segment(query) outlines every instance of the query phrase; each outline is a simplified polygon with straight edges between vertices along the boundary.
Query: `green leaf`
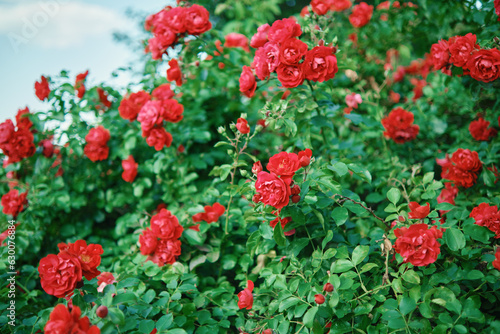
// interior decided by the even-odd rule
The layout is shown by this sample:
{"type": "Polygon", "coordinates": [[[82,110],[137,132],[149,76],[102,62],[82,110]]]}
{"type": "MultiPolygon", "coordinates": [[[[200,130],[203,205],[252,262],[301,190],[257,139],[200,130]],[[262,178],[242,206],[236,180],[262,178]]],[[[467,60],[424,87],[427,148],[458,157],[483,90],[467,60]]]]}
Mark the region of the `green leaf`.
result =
{"type": "Polygon", "coordinates": [[[352,261],[354,264],[356,266],[362,262],[365,259],[369,252],[369,246],[362,246],[360,245],[355,248],[352,255],[352,261]]]}
{"type": "Polygon", "coordinates": [[[434,178],[434,172],[429,172],[425,174],[423,178],[423,183],[426,184],[431,182],[434,178]]]}
{"type": "Polygon", "coordinates": [[[413,270],[409,269],[411,270],[406,271],[402,276],[403,280],[409,283],[414,284],[420,284],[420,278],[418,274],[413,270]]]}
{"type": "Polygon", "coordinates": [[[322,244],[322,249],[324,249],[327,244],[332,240],[333,236],[333,231],[329,230],[327,233],[326,237],[323,239],[322,244]]]}
{"type": "Polygon", "coordinates": [[[401,193],[399,189],[395,188],[391,188],[387,193],[387,197],[391,203],[392,203],[395,205],[397,204],[401,197],[401,193]]]}
{"type": "Polygon", "coordinates": [[[282,301],[279,306],[279,312],[282,312],[293,306],[297,304],[302,301],[299,298],[295,297],[292,296],[282,301]]]}
{"type": "Polygon", "coordinates": [[[348,167],[351,171],[362,179],[368,182],[369,183],[371,183],[372,179],[372,177],[369,171],[365,168],[355,164],[353,164],[352,163],[348,165],[348,167]]]}
{"type": "Polygon", "coordinates": [[[480,226],[476,224],[473,224],[469,225],[465,225],[463,228],[464,233],[469,236],[473,239],[485,243],[489,243],[489,241],[490,237],[494,235],[494,234],[485,227],[484,226],[480,226]]]}
{"type": "Polygon", "coordinates": [[[127,293],[119,294],[113,298],[112,305],[114,305],[122,303],[129,303],[136,302],[137,298],[137,296],[132,292],[125,292],[127,293]]]}
{"type": "Polygon", "coordinates": [[[415,301],[411,298],[408,296],[404,296],[401,300],[399,307],[399,308],[403,315],[409,314],[411,311],[415,310],[417,305],[415,301]]]}
{"type": "Polygon", "coordinates": [[[315,316],[318,310],[318,306],[317,308],[316,306],[309,309],[304,316],[303,321],[305,326],[309,328],[312,328],[314,322],[315,316]]]}
{"type": "Polygon", "coordinates": [[[348,173],[348,168],[346,164],[342,162],[335,162],[328,166],[327,168],[335,172],[339,177],[343,176],[348,173]]]}
{"type": "Polygon", "coordinates": [[[155,325],[155,324],[153,320],[143,320],[139,322],[139,331],[145,334],[149,334],[154,329],[155,325]]]}
{"type": "Polygon", "coordinates": [[[125,322],[125,317],[123,313],[120,309],[116,308],[108,308],[108,315],[111,321],[116,325],[123,325],[125,322]]]}
{"type": "Polygon", "coordinates": [[[442,202],[444,203],[440,203],[436,206],[436,210],[444,210],[448,211],[454,209],[455,207],[454,205],[446,202],[442,202]]]}
{"type": "Polygon", "coordinates": [[[352,268],[353,268],[353,263],[349,260],[344,259],[340,259],[333,263],[332,262],[331,271],[333,273],[340,273],[345,272],[352,268]]]}
{"type": "Polygon", "coordinates": [[[444,239],[449,248],[453,251],[457,251],[465,247],[466,243],[465,237],[463,233],[459,230],[455,228],[449,228],[445,231],[444,235],[444,239]]]}
{"type": "Polygon", "coordinates": [[[277,223],[274,229],[273,235],[274,239],[279,246],[286,246],[286,238],[284,234],[283,230],[280,223],[277,223]]]}
{"type": "Polygon", "coordinates": [[[168,313],[160,318],[157,322],[156,325],[157,330],[160,331],[164,329],[166,329],[172,325],[173,321],[173,315],[172,313],[168,313]]]}
{"type": "Polygon", "coordinates": [[[336,222],[337,226],[340,226],[344,224],[348,218],[348,211],[346,208],[342,207],[337,207],[332,211],[331,216],[334,220],[336,222]]]}

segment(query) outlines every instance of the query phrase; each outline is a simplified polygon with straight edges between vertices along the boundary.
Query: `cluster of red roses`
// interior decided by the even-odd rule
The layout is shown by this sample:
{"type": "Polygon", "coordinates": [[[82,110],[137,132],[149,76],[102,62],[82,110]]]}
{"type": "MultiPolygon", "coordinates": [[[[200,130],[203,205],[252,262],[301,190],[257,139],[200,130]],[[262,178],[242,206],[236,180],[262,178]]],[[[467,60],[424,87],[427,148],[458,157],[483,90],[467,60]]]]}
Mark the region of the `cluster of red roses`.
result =
{"type": "Polygon", "coordinates": [[[123,98],[118,109],[121,117],[128,120],[133,121],[137,119],[141,124],[142,136],[146,138],[147,144],[159,151],[165,147],[170,147],[173,139],[171,134],[164,129],[163,125],[163,121],[175,123],[183,119],[184,106],[176,100],[172,99],[175,94],[171,89],[169,84],[163,84],[152,91],[152,98],[146,91],[139,91],[123,98]]]}
{"type": "Polygon", "coordinates": [[[388,137],[394,140],[395,143],[401,144],[415,139],[419,132],[419,126],[413,123],[414,119],[414,115],[410,112],[403,109],[399,107],[397,107],[390,112],[388,116],[382,119],[382,124],[385,129],[384,136],[388,137]]]}
{"type": "Polygon", "coordinates": [[[498,239],[500,238],[500,212],[497,206],[493,206],[487,203],[481,203],[471,211],[470,216],[475,219],[475,223],[480,226],[485,226],[490,230],[495,233],[495,238],[498,239]]]}
{"type": "MultiPolygon", "coordinates": [[[[275,22],[270,26],[266,24],[258,28],[257,33],[251,38],[251,46],[257,49],[253,60],[252,67],[260,80],[264,80],[268,78],[270,74],[276,72],[278,79],[284,88],[292,88],[302,84],[304,80],[308,80],[320,82],[332,79],[338,71],[337,63],[337,59],[335,55],[336,48],[321,45],[309,50],[307,44],[299,40],[297,37],[301,36],[302,32],[301,26],[296,22],[294,18],[286,18],[275,22]]],[[[253,75],[249,75],[249,69],[244,69],[240,81],[240,90],[245,91],[252,91],[255,84],[253,75]]]]}
{"type": "Polygon", "coordinates": [[[107,159],[109,152],[109,147],[106,145],[110,138],[110,132],[102,126],[100,126],[91,129],[85,138],[87,144],[84,148],[84,153],[92,162],[101,161],[107,159]]]}
{"type": "Polygon", "coordinates": [[[59,254],[50,254],[40,260],[38,268],[42,287],[46,293],[59,298],[63,298],[71,296],[82,280],[82,275],[89,281],[98,276],[100,272],[97,268],[100,264],[103,251],[102,245],[96,244],[89,244],[84,240],[77,240],[76,242],[67,244],[63,243],[58,244],[59,254]]]}
{"type": "Polygon", "coordinates": [[[150,226],[143,231],[139,238],[141,254],[149,256],[147,259],[161,266],[167,264],[173,264],[181,253],[181,242],[179,239],[181,236],[184,228],[180,225],[176,216],[166,209],[161,209],[159,213],[153,216],[150,221],[150,226]]]}
{"type": "Polygon", "coordinates": [[[27,107],[26,108],[18,111],[16,117],[17,131],[11,119],[8,119],[4,122],[0,124],[0,148],[8,158],[8,163],[13,163],[18,162],[25,158],[32,156],[35,152],[36,148],[35,147],[33,134],[30,130],[33,124],[28,116],[30,113],[27,107]]]}
{"type": "Polygon", "coordinates": [[[28,193],[27,191],[23,193],[19,194],[19,191],[16,189],[11,189],[8,193],[4,194],[1,199],[1,204],[3,208],[3,213],[8,215],[10,214],[15,218],[24,208],[24,206],[28,203],[26,198],[28,193]]]}
{"type": "Polygon", "coordinates": [[[447,153],[445,159],[436,159],[436,162],[442,167],[441,178],[452,181],[456,186],[460,186],[466,188],[470,188],[475,184],[482,169],[482,163],[479,158],[477,152],[466,149],[461,149],[461,148],[452,154],[451,160],[447,153]]]}
{"type": "Polygon", "coordinates": [[[148,46],[146,50],[152,53],[153,59],[161,59],[163,54],[166,53],[168,48],[175,45],[181,37],[188,35],[199,35],[211,29],[212,26],[209,20],[209,12],[202,6],[194,4],[190,7],[175,7],[167,6],[159,12],[148,17],[145,23],[145,29],[152,32],[154,37],[149,39],[148,46]]]}
{"type": "MultiPolygon", "coordinates": [[[[496,136],[497,134],[497,130],[493,128],[489,128],[490,122],[485,120],[483,117],[479,117],[478,119],[471,122],[469,126],[469,131],[473,138],[478,141],[487,141],[496,136]]],[[[498,121],[500,127],[500,115],[498,121]]]]}
{"type": "Polygon", "coordinates": [[[44,328],[44,333],[47,334],[75,333],[84,334],[100,334],[100,330],[98,326],[91,324],[87,316],[81,318],[81,309],[77,306],[75,306],[71,309],[62,304],[58,304],[50,314],[49,319],[44,328]]]}
{"type": "MultiPolygon", "coordinates": [[[[210,206],[205,206],[204,208],[204,212],[199,213],[195,214],[192,218],[195,223],[198,223],[204,221],[208,223],[208,224],[212,223],[217,222],[220,217],[224,214],[225,210],[224,206],[217,202],[210,206]]],[[[199,231],[199,224],[194,225],[196,226],[191,227],[189,228],[199,231]]]]}
{"type": "Polygon", "coordinates": [[[437,43],[433,44],[431,48],[431,56],[435,68],[438,69],[448,68],[452,65],[462,68],[465,74],[470,76],[476,80],[486,82],[490,82],[499,78],[500,74],[500,52],[497,48],[487,49],[481,49],[476,42],[476,35],[469,33],[464,36],[454,36],[447,40],[441,40],[437,43]]]}

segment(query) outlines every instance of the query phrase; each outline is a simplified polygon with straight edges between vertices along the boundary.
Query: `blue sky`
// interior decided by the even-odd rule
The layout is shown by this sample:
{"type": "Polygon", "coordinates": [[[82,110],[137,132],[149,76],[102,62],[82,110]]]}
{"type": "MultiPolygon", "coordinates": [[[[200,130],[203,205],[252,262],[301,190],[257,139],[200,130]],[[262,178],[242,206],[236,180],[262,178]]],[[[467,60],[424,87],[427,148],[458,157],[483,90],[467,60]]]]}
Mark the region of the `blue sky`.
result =
{"type": "Polygon", "coordinates": [[[114,42],[112,36],[113,32],[125,32],[138,38],[136,43],[140,42],[140,29],[137,23],[125,14],[128,9],[147,15],[158,11],[166,5],[171,4],[173,0],[149,0],[145,1],[127,0],[0,0],[0,99],[2,103],[0,110],[0,122],[14,117],[18,109],[27,106],[33,111],[40,111],[49,109],[49,103],[37,100],[34,91],[34,82],[40,79],[41,75],[49,76],[59,74],[63,69],[68,71],[71,78],[88,69],[90,74],[87,78],[89,85],[105,82],[116,87],[125,87],[130,78],[123,75],[115,78],[110,74],[120,67],[129,65],[138,57],[128,46],[114,42]]]}

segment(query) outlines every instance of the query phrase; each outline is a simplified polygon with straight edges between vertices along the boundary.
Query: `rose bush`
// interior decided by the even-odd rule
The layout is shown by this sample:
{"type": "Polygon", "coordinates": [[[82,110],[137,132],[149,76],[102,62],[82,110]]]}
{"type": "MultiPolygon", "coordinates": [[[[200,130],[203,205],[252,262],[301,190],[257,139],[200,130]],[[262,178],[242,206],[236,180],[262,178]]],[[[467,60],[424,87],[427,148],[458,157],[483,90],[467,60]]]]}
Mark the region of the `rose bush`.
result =
{"type": "MultiPolygon", "coordinates": [[[[193,4],[182,1],[143,18],[144,33],[140,50],[145,71],[126,87],[90,86],[86,81],[91,72],[43,75],[31,92],[51,108],[42,114],[23,106],[15,117],[0,124],[2,223],[0,233],[3,282],[16,270],[16,327],[11,326],[7,306],[0,315],[2,333],[245,333],[499,333],[500,267],[500,183],[499,98],[500,76],[497,1],[351,1],[347,0],[297,1],[293,7],[281,0],[251,1],[201,1],[193,4]],[[15,243],[16,257],[10,257],[9,248],[15,243]]],[[[9,284],[2,289],[3,296],[12,288],[9,284]]]]}

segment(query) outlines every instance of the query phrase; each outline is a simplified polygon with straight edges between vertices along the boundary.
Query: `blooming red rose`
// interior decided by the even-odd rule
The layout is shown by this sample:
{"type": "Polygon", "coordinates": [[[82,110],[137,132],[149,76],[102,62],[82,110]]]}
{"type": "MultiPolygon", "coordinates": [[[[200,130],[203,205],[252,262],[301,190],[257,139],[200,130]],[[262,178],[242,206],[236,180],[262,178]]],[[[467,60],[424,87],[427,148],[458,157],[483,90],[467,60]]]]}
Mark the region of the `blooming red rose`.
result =
{"type": "Polygon", "coordinates": [[[305,55],[308,49],[307,44],[303,42],[296,38],[289,38],[284,41],[281,45],[279,52],[279,59],[281,63],[289,65],[294,65],[299,63],[305,55]]]}
{"type": "Polygon", "coordinates": [[[409,262],[415,266],[427,266],[427,265],[435,262],[440,252],[440,244],[436,239],[442,238],[443,232],[434,226],[429,229],[428,224],[412,224],[409,228],[403,227],[394,229],[394,233],[397,238],[394,247],[395,251],[402,256],[405,263],[409,262]]]}
{"type": "MultiPolygon", "coordinates": [[[[455,182],[456,185],[466,188],[472,187],[476,182],[479,174],[482,169],[482,163],[479,159],[477,152],[466,149],[458,149],[452,156],[450,161],[451,165],[447,165],[448,171],[445,175],[446,178],[450,180],[455,182]]],[[[443,167],[444,172],[445,167],[443,167]]]]}
{"type": "Polygon", "coordinates": [[[291,194],[290,184],[292,179],[291,178],[278,178],[275,174],[264,172],[260,172],[257,176],[257,180],[255,184],[256,191],[260,194],[260,201],[266,205],[270,205],[277,209],[280,209],[289,204],[289,198],[291,194]]]}
{"type": "Polygon", "coordinates": [[[284,231],[287,224],[291,222],[292,221],[292,217],[287,217],[283,218],[277,217],[273,220],[269,222],[270,226],[274,229],[277,224],[280,223],[281,226],[285,236],[290,236],[294,234],[295,234],[295,229],[293,229],[289,231],[284,231]]]}
{"type": "Polygon", "coordinates": [[[480,118],[471,122],[469,126],[469,131],[473,138],[478,141],[487,141],[496,136],[497,134],[497,130],[493,128],[487,128],[490,124],[490,122],[485,120],[484,118],[480,117],[480,118]]]}
{"type": "Polygon", "coordinates": [[[93,144],[102,146],[106,145],[110,138],[110,134],[109,130],[108,130],[102,126],[99,126],[95,128],[92,128],[86,136],[85,139],[88,144],[93,144]]]}
{"type": "Polygon", "coordinates": [[[177,217],[170,212],[170,211],[165,209],[161,209],[159,213],[153,216],[152,217],[150,222],[152,231],[158,238],[165,239],[178,239],[182,235],[183,229],[179,223],[177,217]]]}
{"type": "Polygon", "coordinates": [[[108,95],[106,91],[100,87],[97,87],[97,91],[99,98],[100,102],[104,105],[105,108],[109,108],[111,106],[112,102],[109,100],[108,99],[108,95]]]}
{"type": "Polygon", "coordinates": [[[177,101],[172,99],[168,99],[166,100],[162,100],[161,103],[161,115],[164,120],[168,122],[171,122],[176,123],[183,119],[184,106],[177,101]]]}
{"type": "Polygon", "coordinates": [[[239,47],[246,51],[246,52],[250,52],[248,39],[245,35],[238,33],[232,32],[225,36],[225,40],[224,47],[233,48],[239,47]]]}
{"type": "Polygon", "coordinates": [[[242,93],[249,98],[253,97],[257,86],[256,80],[251,68],[251,67],[247,66],[243,66],[242,72],[239,79],[240,92],[242,93]]]}
{"type": "Polygon", "coordinates": [[[265,80],[270,74],[276,70],[280,63],[279,58],[279,45],[268,41],[265,45],[257,50],[252,64],[252,68],[254,68],[257,76],[261,80],[265,80]]]}
{"type": "Polygon", "coordinates": [[[280,64],[276,70],[278,79],[281,83],[283,87],[288,88],[293,88],[298,86],[302,84],[305,78],[303,67],[301,64],[292,65],[280,64]]]}
{"type": "Polygon", "coordinates": [[[312,0],[310,4],[314,13],[318,15],[325,15],[330,9],[334,1],[330,0],[312,0]]]}
{"type": "Polygon", "coordinates": [[[161,150],[166,146],[166,147],[170,147],[172,143],[173,139],[172,135],[168,132],[162,127],[156,127],[151,130],[152,131],[146,132],[148,133],[143,133],[143,137],[146,134],[146,141],[149,146],[154,147],[156,151],[160,151],[161,150]]]}
{"type": "Polygon", "coordinates": [[[493,49],[483,49],[475,51],[473,53],[469,58],[465,66],[466,69],[468,70],[471,77],[476,80],[486,82],[490,82],[496,80],[500,75],[500,51],[495,48],[493,49]]]}
{"type": "Polygon", "coordinates": [[[305,78],[309,80],[321,82],[329,80],[333,78],[338,71],[337,60],[335,53],[333,48],[324,46],[317,46],[307,52],[303,66],[305,74],[305,78]]]}
{"type": "Polygon", "coordinates": [[[106,286],[117,282],[115,279],[114,275],[110,272],[103,272],[97,277],[98,281],[97,284],[98,286],[97,291],[102,293],[105,287],[106,286]]]}
{"type": "Polygon", "coordinates": [[[72,255],[65,253],[61,253],[57,255],[51,254],[41,259],[38,268],[40,278],[42,287],[46,293],[59,298],[63,298],[72,294],[78,282],[82,281],[82,271],[80,261],[72,255]]]}
{"type": "Polygon", "coordinates": [[[170,81],[175,81],[177,86],[182,86],[182,73],[177,60],[176,59],[172,59],[168,62],[169,68],[167,71],[167,80],[170,81]]]}
{"type": "Polygon", "coordinates": [[[431,50],[431,58],[433,62],[434,68],[437,70],[439,70],[446,67],[449,63],[450,55],[448,42],[444,40],[440,40],[439,42],[432,45],[431,50]]]}
{"type": "Polygon", "coordinates": [[[86,72],[79,74],[76,76],[74,88],[77,92],[77,96],[78,98],[82,98],[84,95],[86,91],[86,88],[84,84],[89,71],[87,70],[86,72]]]}
{"type": "MultiPolygon", "coordinates": [[[[495,255],[495,260],[492,261],[492,263],[493,267],[499,270],[500,270],[500,248],[497,248],[495,255]]],[[[500,4],[500,0],[499,0],[499,4],[500,4]]],[[[500,13],[500,10],[499,11],[500,13]]]]}
{"type": "Polygon", "coordinates": [[[238,118],[237,120],[236,127],[240,133],[244,134],[248,134],[250,131],[250,129],[248,125],[248,121],[246,119],[242,118],[238,118]]]}
{"type": "Polygon", "coordinates": [[[156,100],[152,100],[147,102],[141,109],[138,115],[137,119],[141,124],[141,129],[145,132],[150,131],[154,126],[163,122],[163,101],[156,100]]]}
{"type": "Polygon", "coordinates": [[[266,24],[262,25],[257,29],[257,33],[251,38],[250,45],[253,48],[258,48],[262,46],[268,42],[268,37],[267,37],[269,29],[270,29],[270,25],[266,23],[266,24]]]}
{"type": "MultiPolygon", "coordinates": [[[[143,91],[138,91],[140,92],[130,94],[130,95],[123,98],[118,109],[121,117],[128,120],[133,121],[136,119],[139,112],[146,103],[150,100],[150,96],[147,92],[143,91]]],[[[154,94],[156,90],[152,93],[154,94]]]]}
{"type": "Polygon", "coordinates": [[[279,176],[284,177],[292,178],[297,170],[300,169],[301,166],[298,155],[294,153],[282,152],[274,155],[269,159],[269,162],[266,167],[271,172],[279,176]]]}
{"type": "Polygon", "coordinates": [[[155,18],[155,31],[159,26],[164,25],[171,29],[175,34],[181,34],[185,32],[187,28],[185,20],[186,16],[186,8],[182,7],[175,7],[164,10],[160,11],[155,18]]]}
{"type": "Polygon", "coordinates": [[[323,304],[325,302],[325,298],[323,294],[315,294],[315,302],[319,305],[323,304]]]}
{"type": "Polygon", "coordinates": [[[449,62],[458,67],[464,67],[473,52],[474,51],[480,49],[479,45],[476,42],[477,38],[475,34],[469,33],[464,36],[456,36],[449,39],[448,43],[449,47],[449,51],[450,57],[449,62]]]}
{"type": "Polygon", "coordinates": [[[238,305],[239,309],[245,309],[250,310],[253,306],[253,294],[252,294],[254,287],[254,283],[248,279],[247,284],[247,288],[243,289],[242,291],[238,293],[238,305]]]}
{"type": "Polygon", "coordinates": [[[398,103],[400,100],[400,96],[401,98],[400,94],[397,93],[391,90],[389,94],[389,96],[392,102],[394,103],[398,103]]]}
{"type": "Polygon", "coordinates": [[[362,100],[361,95],[353,92],[353,93],[350,94],[346,96],[345,100],[348,107],[356,109],[358,108],[358,105],[362,103],[362,100]]]}
{"type": "Polygon", "coordinates": [[[133,182],[137,174],[138,165],[135,161],[133,156],[129,155],[128,159],[124,160],[122,160],[122,166],[123,170],[122,177],[124,181],[131,183],[133,182]]]}
{"type": "Polygon", "coordinates": [[[89,319],[87,316],[80,318],[81,314],[81,310],[78,306],[74,306],[71,310],[62,304],[58,304],[50,314],[49,319],[44,328],[44,334],[60,334],[64,333],[85,334],[100,334],[100,330],[96,325],[91,326],[89,319]]]}
{"type": "Polygon", "coordinates": [[[9,163],[19,162],[23,159],[31,156],[35,153],[36,149],[34,142],[34,137],[32,133],[28,130],[24,128],[19,128],[11,139],[11,141],[1,147],[4,152],[9,158],[9,163]]]}
{"type": "Polygon", "coordinates": [[[179,255],[181,255],[181,243],[179,240],[163,239],[159,239],[156,249],[154,253],[148,257],[148,261],[149,260],[159,265],[160,267],[166,264],[173,264],[176,260],[179,255]]]}
{"type": "Polygon", "coordinates": [[[482,203],[476,207],[472,210],[469,217],[475,218],[475,224],[486,227],[490,230],[496,234],[495,239],[500,239],[500,212],[497,206],[493,206],[487,203],[482,203]]]}
{"type": "Polygon", "coordinates": [[[263,169],[262,165],[260,161],[258,161],[254,163],[252,167],[252,172],[255,176],[256,175],[263,170],[263,169]]]}
{"type": "Polygon", "coordinates": [[[498,19],[496,20],[500,21],[500,0],[494,0],[494,4],[495,12],[498,17],[498,19]]]}
{"type": "Polygon", "coordinates": [[[153,59],[157,60],[162,59],[163,54],[166,53],[167,49],[172,46],[177,42],[178,38],[177,34],[170,28],[164,25],[158,25],[154,30],[154,37],[149,39],[147,48],[151,53],[153,59]]]}
{"type": "Polygon", "coordinates": [[[58,247],[60,251],[59,255],[62,253],[66,253],[74,257],[79,260],[81,267],[83,276],[89,281],[100,274],[100,271],[96,269],[100,264],[101,260],[101,256],[103,253],[103,249],[101,245],[97,244],[89,244],[84,240],[78,240],[73,243],[66,244],[64,243],[59,243],[58,247]]]}
{"type": "Polygon", "coordinates": [[[355,6],[354,7],[352,12],[350,16],[349,15],[349,20],[352,25],[357,28],[360,28],[368,24],[372,16],[374,7],[364,2],[361,2],[361,3],[355,6]]]}
{"type": "Polygon", "coordinates": [[[49,87],[49,84],[46,78],[47,77],[41,76],[41,78],[40,82],[36,81],[34,86],[35,90],[35,93],[39,100],[43,101],[44,100],[48,97],[51,91],[49,87]]]}
{"type": "Polygon", "coordinates": [[[1,204],[3,208],[3,214],[11,215],[15,218],[23,210],[25,205],[28,203],[26,198],[27,196],[27,191],[23,193],[19,194],[19,191],[16,189],[12,189],[7,193],[2,196],[1,200],[1,204]]]}
{"type": "Polygon", "coordinates": [[[157,247],[158,242],[158,238],[154,232],[149,228],[146,228],[139,237],[140,249],[141,254],[145,255],[149,255],[153,253],[157,247]]]}
{"type": "Polygon", "coordinates": [[[170,84],[166,83],[159,86],[153,90],[152,95],[155,99],[160,100],[167,100],[173,98],[175,94],[174,93],[171,89],[170,84]]]}
{"type": "Polygon", "coordinates": [[[87,144],[84,148],[84,154],[93,162],[101,161],[107,159],[107,158],[109,154],[109,147],[107,146],[102,146],[91,144],[87,144]]]}
{"type": "Polygon", "coordinates": [[[312,156],[312,150],[307,148],[303,151],[301,151],[298,153],[298,157],[299,161],[301,167],[305,167],[309,165],[310,164],[310,160],[312,156]]]}
{"type": "Polygon", "coordinates": [[[31,114],[28,107],[24,108],[26,109],[19,109],[16,115],[16,122],[18,130],[21,129],[29,130],[33,125],[33,124],[28,115],[32,115],[31,114]]]}
{"type": "Polygon", "coordinates": [[[439,203],[445,203],[443,202],[449,203],[453,205],[455,205],[455,199],[458,193],[458,188],[447,181],[444,188],[441,191],[440,195],[438,196],[437,201],[439,203]]]}
{"type": "Polygon", "coordinates": [[[416,202],[410,202],[409,205],[410,211],[408,214],[408,218],[413,219],[421,219],[426,218],[430,211],[430,204],[428,203],[427,202],[425,206],[421,206],[416,202]]]}
{"type": "Polygon", "coordinates": [[[196,222],[206,221],[208,224],[215,222],[224,214],[225,210],[224,206],[223,206],[219,203],[215,202],[212,206],[205,206],[204,209],[205,211],[201,213],[195,214],[193,217],[193,221],[196,222]]]}
{"type": "Polygon", "coordinates": [[[203,7],[196,4],[185,10],[185,21],[187,32],[192,35],[199,35],[211,29],[212,25],[209,19],[209,12],[203,7]]]}
{"type": "Polygon", "coordinates": [[[7,119],[6,121],[0,124],[0,144],[3,144],[8,142],[13,136],[15,132],[15,127],[13,123],[10,119],[7,119]]]}
{"type": "Polygon", "coordinates": [[[351,0],[331,0],[331,6],[330,10],[333,11],[340,12],[338,11],[343,11],[349,9],[352,5],[352,4],[351,0]]]}
{"type": "Polygon", "coordinates": [[[399,107],[394,109],[390,112],[388,116],[382,119],[382,124],[385,129],[384,136],[391,138],[397,143],[400,144],[415,139],[415,138],[419,132],[419,126],[414,124],[413,125],[414,118],[414,114],[399,107]]]}
{"type": "Polygon", "coordinates": [[[46,139],[41,141],[40,140],[39,146],[43,147],[43,149],[42,153],[45,157],[50,158],[53,156],[54,150],[54,146],[51,140],[50,139],[46,139]]]}
{"type": "Polygon", "coordinates": [[[275,21],[272,25],[268,32],[268,38],[270,42],[277,43],[283,43],[286,39],[301,36],[302,32],[301,28],[294,18],[283,18],[285,19],[275,21]]]}

